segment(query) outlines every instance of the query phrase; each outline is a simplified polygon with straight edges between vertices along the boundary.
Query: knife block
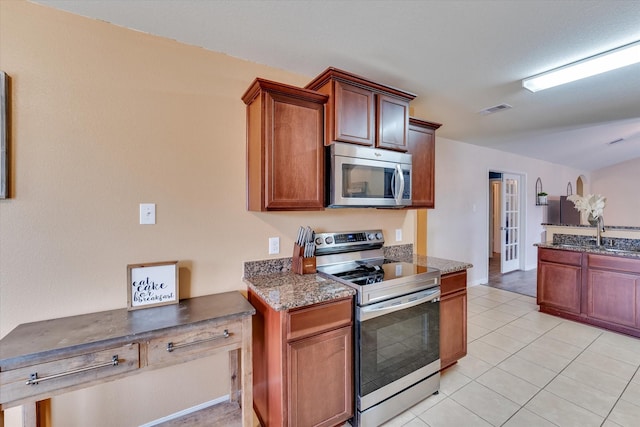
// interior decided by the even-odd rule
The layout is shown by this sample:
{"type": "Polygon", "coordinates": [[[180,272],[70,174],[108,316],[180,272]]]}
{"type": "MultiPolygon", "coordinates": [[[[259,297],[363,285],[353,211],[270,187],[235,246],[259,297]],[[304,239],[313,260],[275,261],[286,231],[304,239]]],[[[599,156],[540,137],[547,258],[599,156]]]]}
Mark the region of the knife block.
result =
{"type": "Polygon", "coordinates": [[[291,270],[297,274],[312,274],[316,273],[316,257],[308,257],[306,258],[303,256],[304,252],[304,247],[294,243],[294,245],[291,270]]]}

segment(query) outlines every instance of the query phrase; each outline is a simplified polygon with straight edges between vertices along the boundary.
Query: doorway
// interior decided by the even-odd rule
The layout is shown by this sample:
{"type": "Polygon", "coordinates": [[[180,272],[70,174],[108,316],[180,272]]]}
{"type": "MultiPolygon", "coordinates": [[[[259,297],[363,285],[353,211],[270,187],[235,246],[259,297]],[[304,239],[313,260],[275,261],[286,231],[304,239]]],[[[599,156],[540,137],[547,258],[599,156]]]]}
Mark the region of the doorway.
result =
{"type": "Polygon", "coordinates": [[[500,274],[504,274],[521,268],[522,253],[521,249],[522,231],[522,213],[523,209],[522,186],[523,177],[521,175],[499,171],[489,171],[489,237],[488,241],[490,266],[496,266],[499,257],[500,274]]]}

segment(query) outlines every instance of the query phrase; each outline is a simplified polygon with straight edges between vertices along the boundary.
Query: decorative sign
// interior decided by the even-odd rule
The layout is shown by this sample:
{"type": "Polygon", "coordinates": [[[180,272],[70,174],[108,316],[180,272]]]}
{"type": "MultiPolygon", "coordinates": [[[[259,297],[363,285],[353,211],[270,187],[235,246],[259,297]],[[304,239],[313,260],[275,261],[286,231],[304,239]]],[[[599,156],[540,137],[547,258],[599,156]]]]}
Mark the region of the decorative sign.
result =
{"type": "Polygon", "coordinates": [[[130,310],[177,303],[179,300],[179,287],[177,261],[162,262],[128,265],[128,309],[130,310]]]}

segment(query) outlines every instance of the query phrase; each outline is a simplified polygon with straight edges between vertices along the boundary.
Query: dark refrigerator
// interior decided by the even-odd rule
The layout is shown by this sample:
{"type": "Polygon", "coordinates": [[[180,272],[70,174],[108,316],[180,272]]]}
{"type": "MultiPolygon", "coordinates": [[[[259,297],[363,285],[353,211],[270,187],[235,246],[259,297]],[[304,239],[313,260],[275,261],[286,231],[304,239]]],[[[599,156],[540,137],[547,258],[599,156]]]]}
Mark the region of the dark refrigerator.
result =
{"type": "Polygon", "coordinates": [[[545,222],[549,224],[580,225],[580,212],[575,207],[573,202],[567,200],[567,196],[548,196],[548,204],[546,207],[546,218],[545,222]]]}

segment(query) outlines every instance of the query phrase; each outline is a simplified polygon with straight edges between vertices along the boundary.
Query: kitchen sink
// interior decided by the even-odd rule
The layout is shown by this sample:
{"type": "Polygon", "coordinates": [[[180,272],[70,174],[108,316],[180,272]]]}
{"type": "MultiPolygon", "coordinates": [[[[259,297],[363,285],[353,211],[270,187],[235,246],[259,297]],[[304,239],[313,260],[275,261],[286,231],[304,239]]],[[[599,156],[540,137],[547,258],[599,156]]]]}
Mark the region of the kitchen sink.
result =
{"type": "Polygon", "coordinates": [[[619,253],[640,253],[640,249],[622,249],[606,247],[601,248],[608,252],[619,253]]]}

